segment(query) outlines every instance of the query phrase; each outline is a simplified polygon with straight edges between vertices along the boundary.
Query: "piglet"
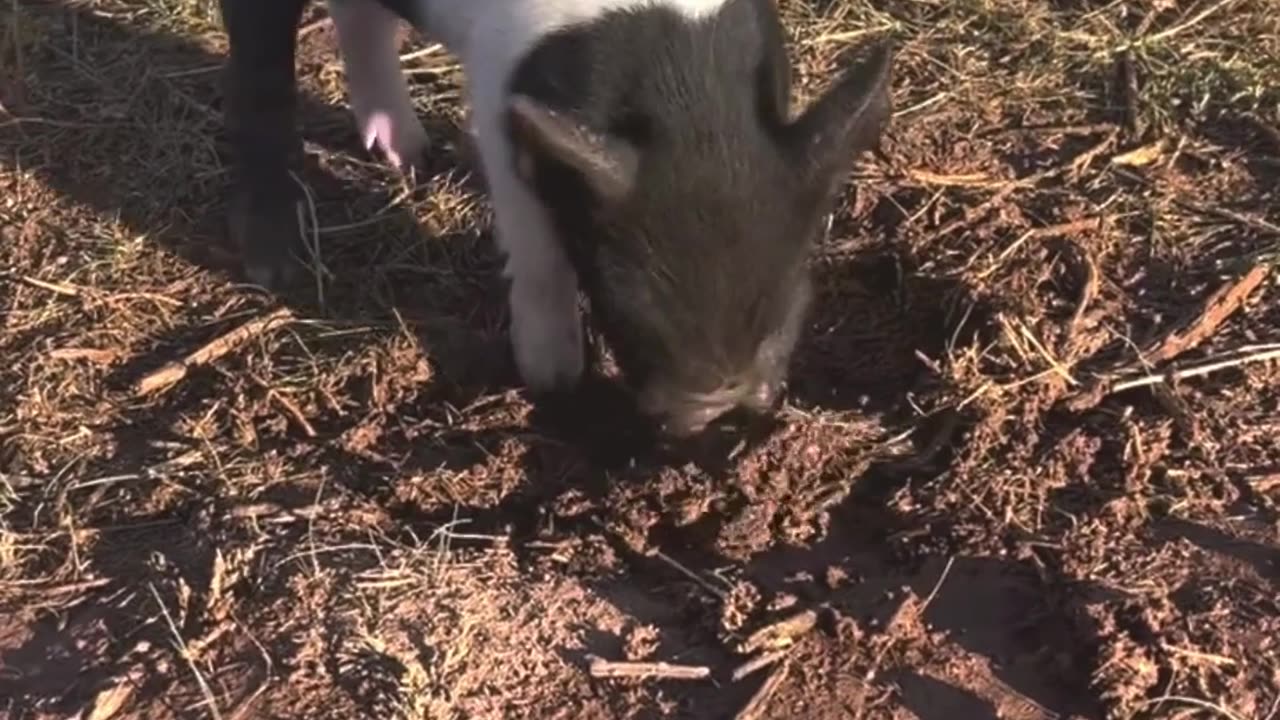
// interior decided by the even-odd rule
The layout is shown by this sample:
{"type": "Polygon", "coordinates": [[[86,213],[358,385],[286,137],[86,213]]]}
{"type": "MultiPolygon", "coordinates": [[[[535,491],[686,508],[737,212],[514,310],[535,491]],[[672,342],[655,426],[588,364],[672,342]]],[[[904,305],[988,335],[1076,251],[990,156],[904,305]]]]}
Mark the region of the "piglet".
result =
{"type": "MultiPolygon", "coordinates": [[[[776,405],[810,300],[807,253],[855,156],[877,145],[890,116],[890,47],[881,44],[796,117],[790,112],[791,72],[775,0],[330,0],[353,108],[363,141],[401,169],[412,168],[428,145],[399,66],[394,33],[404,20],[457,55],[464,66],[472,129],[495,216],[495,233],[510,283],[511,341],[520,375],[533,392],[571,389],[583,375],[585,358],[578,300],[580,287],[639,407],[671,436],[693,434],[730,410],[742,407],[766,413],[776,405]]],[[[231,47],[225,113],[235,155],[229,230],[243,248],[248,278],[266,286],[285,284],[297,269],[290,257],[298,231],[288,159],[299,143],[294,124],[296,27],[306,0],[220,0],[231,47]]]]}

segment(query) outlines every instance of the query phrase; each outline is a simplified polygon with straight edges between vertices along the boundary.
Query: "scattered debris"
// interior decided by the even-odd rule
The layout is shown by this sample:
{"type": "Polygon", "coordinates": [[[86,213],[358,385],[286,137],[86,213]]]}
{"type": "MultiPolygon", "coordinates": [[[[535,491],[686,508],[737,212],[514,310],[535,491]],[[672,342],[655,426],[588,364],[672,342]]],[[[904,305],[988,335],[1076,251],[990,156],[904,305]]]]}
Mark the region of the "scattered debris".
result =
{"type": "MultiPolygon", "coordinates": [[[[1223,285],[1207,298],[1198,313],[1180,330],[1173,331],[1161,341],[1141,353],[1145,365],[1153,365],[1169,361],[1198,346],[1214,334],[1229,317],[1241,308],[1252,292],[1256,290],[1268,276],[1270,269],[1266,264],[1256,264],[1240,277],[1223,285]]],[[[1150,385],[1204,375],[1238,365],[1269,360],[1273,358],[1272,348],[1264,346],[1259,348],[1247,348],[1235,353],[1233,358],[1214,361],[1161,373],[1145,373],[1138,377],[1123,377],[1134,372],[1115,372],[1094,382],[1077,394],[1067,400],[1067,407],[1076,412],[1094,407],[1108,395],[1150,385]]]]}
{"type": "MultiPolygon", "coordinates": [[[[226,171],[215,104],[226,45],[201,2],[100,0],[88,3],[0,3],[0,75],[23,96],[0,119],[0,586],[0,713],[126,720],[196,717],[557,717],[929,718],[1210,717],[1280,720],[1273,658],[1280,625],[1275,588],[1280,488],[1280,313],[1276,266],[1280,219],[1274,200],[1280,120],[1264,79],[1276,76],[1280,16],[1260,0],[1124,3],[899,3],[779,1],[795,58],[796,104],[822,90],[853,45],[885,32],[901,37],[889,134],[843,182],[811,256],[814,295],[775,429],[718,457],[680,465],[638,446],[602,381],[570,402],[588,422],[562,423],[519,384],[506,336],[509,315],[482,182],[464,157],[465,86],[452,58],[401,25],[399,54],[432,142],[428,166],[410,183],[364,152],[350,127],[334,28],[317,2],[299,19],[297,121],[309,129],[294,171],[314,201],[304,205],[308,245],[321,233],[324,283],[279,293],[296,317],[271,318],[261,290],[233,281],[241,258],[221,237],[226,171]],[[1090,413],[1063,412],[1065,403],[1094,391],[1090,413]],[[614,535],[597,532],[590,517],[609,517],[614,535]]],[[[601,376],[616,369],[599,347],[601,376]]]]}
{"type": "Polygon", "coordinates": [[[267,331],[291,320],[294,314],[287,308],[280,308],[262,317],[252,320],[221,336],[189,354],[181,360],[170,363],[148,374],[138,381],[135,386],[135,395],[150,395],[167,389],[182,380],[191,368],[210,363],[234,351],[245,343],[267,331]]]}
{"type": "Polygon", "coordinates": [[[735,720],[756,720],[764,717],[761,714],[787,673],[787,665],[785,662],[776,667],[744,707],[735,715],[735,720]]]}
{"type": "Polygon", "coordinates": [[[1155,348],[1143,353],[1145,362],[1155,364],[1173,359],[1198,346],[1214,334],[1227,319],[1242,307],[1248,298],[1268,276],[1271,269],[1269,265],[1255,264],[1237,279],[1223,285],[1207,298],[1201,311],[1182,330],[1172,332],[1155,348]]]}

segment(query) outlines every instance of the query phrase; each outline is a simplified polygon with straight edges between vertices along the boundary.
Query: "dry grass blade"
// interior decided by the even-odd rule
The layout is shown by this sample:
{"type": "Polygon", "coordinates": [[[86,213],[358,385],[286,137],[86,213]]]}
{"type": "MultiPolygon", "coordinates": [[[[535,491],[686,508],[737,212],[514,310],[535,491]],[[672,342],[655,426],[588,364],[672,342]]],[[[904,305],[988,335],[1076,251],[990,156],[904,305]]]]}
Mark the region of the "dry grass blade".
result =
{"type": "Polygon", "coordinates": [[[1243,716],[1222,705],[1199,698],[1186,696],[1165,695],[1158,698],[1148,700],[1143,703],[1143,707],[1159,706],[1164,704],[1179,705],[1196,708],[1207,712],[1212,716],[1220,717],[1229,720],[1246,720],[1243,716]]]}
{"type": "Polygon", "coordinates": [[[23,276],[19,280],[31,286],[49,291],[59,295],[70,297],[80,297],[83,293],[83,289],[62,283],[51,282],[32,277],[23,276]]]}
{"type": "Polygon", "coordinates": [[[216,699],[210,686],[199,669],[186,644],[173,618],[154,585],[149,582],[148,587],[159,608],[173,639],[174,645],[179,654],[187,663],[205,699],[205,703],[214,720],[222,720],[216,699]]]}
{"type": "Polygon", "coordinates": [[[1216,665],[1225,666],[1234,666],[1238,663],[1233,659],[1222,655],[1194,650],[1162,642],[1161,647],[1170,652],[1199,661],[1208,662],[1216,665]]]}

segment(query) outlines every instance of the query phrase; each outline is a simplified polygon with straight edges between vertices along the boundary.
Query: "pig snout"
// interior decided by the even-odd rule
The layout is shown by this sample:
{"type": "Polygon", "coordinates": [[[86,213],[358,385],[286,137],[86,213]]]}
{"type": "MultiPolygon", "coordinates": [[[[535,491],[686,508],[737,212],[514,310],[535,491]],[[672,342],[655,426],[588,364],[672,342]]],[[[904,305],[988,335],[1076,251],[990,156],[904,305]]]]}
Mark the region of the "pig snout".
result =
{"type": "Polygon", "coordinates": [[[642,412],[653,420],[662,435],[679,438],[695,435],[706,429],[708,425],[736,410],[744,410],[757,415],[767,414],[775,409],[784,388],[782,381],[755,381],[709,393],[682,391],[660,388],[647,388],[640,396],[639,405],[642,412]]]}

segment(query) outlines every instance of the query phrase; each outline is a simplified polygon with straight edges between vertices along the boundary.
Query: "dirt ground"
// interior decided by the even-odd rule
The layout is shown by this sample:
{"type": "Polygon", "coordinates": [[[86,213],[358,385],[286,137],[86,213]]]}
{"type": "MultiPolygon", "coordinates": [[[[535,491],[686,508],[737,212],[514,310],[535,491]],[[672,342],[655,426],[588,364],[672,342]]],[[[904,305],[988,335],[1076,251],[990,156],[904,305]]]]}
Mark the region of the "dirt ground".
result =
{"type": "Polygon", "coordinates": [[[794,364],[789,400],[772,425],[725,430],[682,452],[652,451],[606,378],[570,407],[532,407],[516,379],[504,337],[503,294],[485,200],[460,139],[459,72],[452,58],[406,32],[404,64],[434,143],[432,174],[411,187],[359,147],[345,102],[331,24],[313,7],[300,36],[307,224],[315,283],[283,299],[239,283],[223,231],[227,159],[218,85],[225,45],[213,0],[16,0],[0,9],[0,710],[3,718],[919,718],[1197,718],[1280,719],[1280,385],[1280,17],[1268,0],[1097,2],[1055,0],[781,0],[803,100],[831,79],[852,48],[877,35],[898,37],[894,121],[881,153],[859,163],[813,259],[820,297],[794,364]],[[203,348],[217,357],[186,369],[170,365],[203,348]],[[596,677],[618,669],[695,677],[596,677]]]}

